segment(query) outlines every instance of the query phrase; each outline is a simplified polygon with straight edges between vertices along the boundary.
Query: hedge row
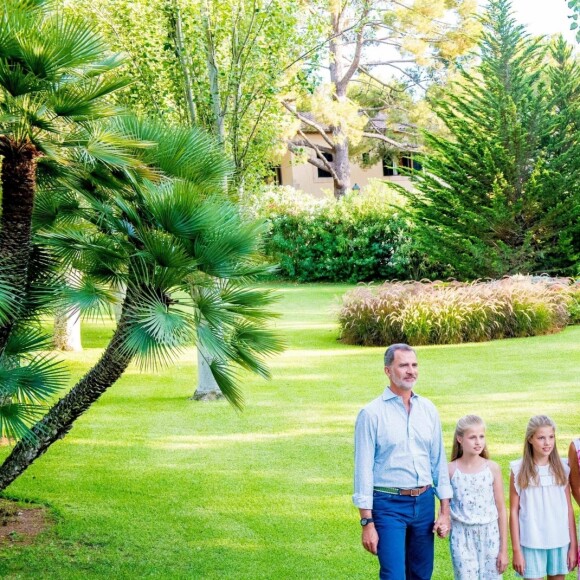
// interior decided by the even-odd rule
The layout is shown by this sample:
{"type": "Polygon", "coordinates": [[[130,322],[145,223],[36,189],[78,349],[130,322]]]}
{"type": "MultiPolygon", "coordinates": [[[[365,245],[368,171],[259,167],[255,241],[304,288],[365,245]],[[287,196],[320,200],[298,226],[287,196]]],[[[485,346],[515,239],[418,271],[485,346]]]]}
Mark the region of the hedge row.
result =
{"type": "Polygon", "coordinates": [[[408,225],[398,210],[399,198],[393,193],[379,190],[363,195],[353,193],[346,196],[338,202],[333,198],[318,200],[287,187],[271,189],[244,201],[245,209],[255,217],[266,218],[270,227],[265,242],[265,253],[271,260],[279,265],[279,273],[283,278],[305,282],[321,281],[338,282],[352,282],[409,277],[410,241],[408,225]]]}
{"type": "Polygon", "coordinates": [[[393,343],[404,342],[412,345],[447,344],[484,341],[503,338],[532,336],[556,332],[564,328],[567,324],[580,322],[580,286],[541,278],[514,277],[491,282],[459,283],[423,282],[389,282],[376,287],[361,286],[345,295],[339,317],[342,340],[350,344],[386,346],[393,343]]]}

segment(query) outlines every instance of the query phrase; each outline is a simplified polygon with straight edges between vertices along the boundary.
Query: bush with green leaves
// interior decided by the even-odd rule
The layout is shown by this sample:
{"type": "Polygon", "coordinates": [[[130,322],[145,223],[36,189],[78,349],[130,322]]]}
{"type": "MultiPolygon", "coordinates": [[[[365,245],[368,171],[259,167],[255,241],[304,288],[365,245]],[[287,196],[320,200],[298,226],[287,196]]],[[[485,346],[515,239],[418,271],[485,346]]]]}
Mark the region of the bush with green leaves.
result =
{"type": "Polygon", "coordinates": [[[265,244],[265,252],[271,260],[279,265],[279,273],[284,278],[305,282],[321,281],[340,282],[354,282],[381,279],[407,278],[413,262],[412,258],[408,223],[400,211],[401,198],[395,193],[387,191],[375,191],[368,194],[349,193],[338,202],[333,198],[318,200],[307,194],[285,187],[275,187],[250,197],[243,202],[253,215],[269,220],[270,228],[265,244]]]}
{"type": "Polygon", "coordinates": [[[342,341],[352,344],[385,346],[399,341],[414,345],[437,344],[455,344],[465,342],[478,342],[503,338],[533,336],[561,331],[568,323],[578,321],[580,291],[577,285],[569,285],[549,278],[541,279],[518,276],[490,282],[459,283],[427,282],[388,282],[379,286],[363,285],[345,294],[339,316],[342,341]]]}

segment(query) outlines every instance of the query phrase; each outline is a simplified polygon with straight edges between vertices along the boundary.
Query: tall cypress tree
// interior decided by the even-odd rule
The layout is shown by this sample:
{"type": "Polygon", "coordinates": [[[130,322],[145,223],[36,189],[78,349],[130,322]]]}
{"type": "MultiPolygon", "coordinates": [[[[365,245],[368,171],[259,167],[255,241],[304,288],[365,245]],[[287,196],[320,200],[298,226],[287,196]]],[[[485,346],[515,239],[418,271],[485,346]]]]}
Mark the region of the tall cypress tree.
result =
{"type": "MultiPolygon", "coordinates": [[[[509,0],[490,0],[484,20],[479,63],[471,72],[463,71],[460,84],[432,104],[449,131],[450,138],[427,134],[425,139],[430,153],[423,159],[424,171],[415,176],[417,192],[409,195],[411,211],[416,223],[416,240],[418,247],[450,273],[463,278],[494,277],[513,273],[540,270],[556,236],[555,231],[567,218],[563,212],[552,211],[560,202],[561,181],[556,187],[556,163],[563,164],[562,152],[570,147],[570,135],[560,138],[556,147],[551,135],[561,121],[555,99],[545,84],[552,78],[544,72],[546,48],[540,39],[531,39],[512,17],[509,0]],[[547,196],[549,186],[555,188],[547,196]]],[[[562,248],[572,243],[569,235],[562,242],[562,248]]],[[[556,267],[565,268],[563,262],[556,267]]]]}
{"type": "Polygon", "coordinates": [[[545,211],[543,222],[546,240],[540,256],[544,270],[570,275],[580,275],[580,63],[571,46],[560,35],[550,46],[551,63],[547,70],[550,122],[548,138],[546,145],[548,168],[544,180],[544,196],[543,200],[545,211]]]}

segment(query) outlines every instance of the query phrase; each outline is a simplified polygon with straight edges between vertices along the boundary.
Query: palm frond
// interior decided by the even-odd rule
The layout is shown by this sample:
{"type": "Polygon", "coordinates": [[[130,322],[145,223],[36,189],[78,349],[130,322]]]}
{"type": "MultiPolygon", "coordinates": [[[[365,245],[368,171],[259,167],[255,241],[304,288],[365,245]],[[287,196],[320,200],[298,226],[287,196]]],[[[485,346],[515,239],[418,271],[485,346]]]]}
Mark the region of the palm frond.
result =
{"type": "Polygon", "coordinates": [[[186,182],[174,182],[168,181],[141,190],[148,208],[156,222],[166,231],[178,237],[188,239],[194,239],[201,234],[210,230],[220,217],[222,205],[210,200],[204,199],[194,187],[186,182]]]}
{"type": "Polygon", "coordinates": [[[280,296],[275,290],[249,287],[244,285],[240,285],[228,280],[217,284],[221,298],[228,310],[242,316],[256,320],[264,320],[278,317],[280,315],[264,308],[279,300],[280,296]]]}
{"type": "Polygon", "coordinates": [[[6,266],[0,266],[0,323],[5,323],[11,320],[17,310],[18,305],[17,298],[18,294],[13,286],[6,278],[9,268],[6,266]]]}
{"type": "Polygon", "coordinates": [[[110,315],[112,305],[118,301],[118,295],[107,285],[100,284],[87,275],[80,275],[62,291],[62,299],[66,308],[71,315],[77,312],[84,317],[88,316],[99,317],[110,315]]]}
{"type": "Polygon", "coordinates": [[[39,80],[32,72],[24,70],[20,64],[16,63],[9,63],[4,60],[0,60],[0,86],[2,90],[7,92],[10,96],[15,97],[33,92],[39,89],[39,80]]]}
{"type": "Polygon", "coordinates": [[[76,223],[79,219],[79,211],[80,207],[79,198],[71,191],[67,189],[62,189],[53,188],[49,189],[38,189],[35,199],[33,219],[35,229],[54,227],[60,222],[67,224],[76,223]]]}
{"type": "Polygon", "coordinates": [[[36,420],[37,420],[44,410],[44,406],[32,405],[25,405],[17,403],[0,404],[0,434],[4,437],[15,440],[34,440],[35,437],[29,426],[36,420]]]}
{"type": "Polygon", "coordinates": [[[45,402],[64,386],[68,378],[68,373],[62,361],[48,355],[40,355],[19,366],[14,366],[12,360],[5,356],[0,357],[0,392],[2,397],[24,404],[36,404],[45,402]]]}
{"type": "Polygon", "coordinates": [[[3,353],[7,356],[18,357],[28,356],[31,352],[49,350],[53,348],[52,338],[50,334],[43,332],[38,327],[20,326],[14,329],[11,333],[3,353]]]}
{"type": "Polygon", "coordinates": [[[239,375],[232,367],[221,361],[214,359],[209,364],[210,369],[220,389],[228,401],[235,407],[240,410],[242,410],[244,405],[244,401],[242,393],[239,387],[240,381],[239,375]]]}
{"type": "Polygon", "coordinates": [[[142,141],[155,144],[155,146],[142,151],[143,159],[146,163],[156,166],[169,176],[186,180],[197,187],[199,191],[214,192],[223,191],[227,179],[233,169],[231,162],[224,155],[222,150],[212,138],[198,128],[189,128],[170,126],[158,122],[142,119],[132,116],[118,117],[115,122],[121,131],[142,141]]]}
{"type": "Polygon", "coordinates": [[[192,315],[179,308],[171,306],[171,298],[163,292],[153,287],[145,287],[141,286],[137,289],[130,289],[127,294],[131,296],[131,304],[125,307],[124,315],[128,324],[127,335],[125,339],[123,348],[125,352],[136,358],[143,366],[155,368],[158,364],[168,364],[182,351],[183,347],[191,343],[194,336],[195,322],[192,315]]]}
{"type": "Polygon", "coordinates": [[[231,345],[229,341],[224,339],[224,335],[221,329],[212,328],[207,324],[202,321],[198,322],[196,330],[197,334],[197,341],[208,355],[213,359],[217,359],[223,361],[231,361],[235,360],[236,353],[235,348],[231,345]]]}
{"type": "Polygon", "coordinates": [[[20,55],[23,62],[38,78],[57,81],[61,75],[68,74],[83,66],[89,65],[93,62],[100,60],[107,48],[101,36],[95,32],[80,18],[68,17],[64,18],[60,13],[56,12],[47,16],[41,26],[35,31],[30,30],[27,34],[20,37],[20,55]]]}
{"type": "Polygon", "coordinates": [[[195,266],[196,262],[189,256],[185,249],[175,237],[162,231],[147,230],[139,233],[139,238],[143,245],[143,250],[139,252],[139,255],[145,258],[149,263],[157,265],[163,268],[168,268],[179,269],[186,272],[195,266]]]}
{"type": "Polygon", "coordinates": [[[54,87],[50,96],[49,104],[52,108],[56,116],[65,117],[74,121],[89,121],[114,115],[119,113],[120,109],[102,98],[126,86],[128,82],[125,78],[115,77],[111,78],[94,78],[87,82],[54,87]]]}

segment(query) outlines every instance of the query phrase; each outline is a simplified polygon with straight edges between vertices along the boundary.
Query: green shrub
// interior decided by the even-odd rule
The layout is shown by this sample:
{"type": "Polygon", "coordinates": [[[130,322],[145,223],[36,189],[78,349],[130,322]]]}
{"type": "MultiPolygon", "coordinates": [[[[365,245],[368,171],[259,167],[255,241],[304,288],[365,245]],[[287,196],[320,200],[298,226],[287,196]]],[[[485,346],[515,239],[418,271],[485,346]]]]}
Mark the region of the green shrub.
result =
{"type": "Polygon", "coordinates": [[[339,317],[342,341],[352,344],[385,346],[397,342],[405,342],[412,345],[439,344],[455,344],[463,342],[476,342],[501,338],[532,336],[560,331],[570,322],[578,321],[580,297],[580,286],[565,284],[548,279],[536,279],[519,276],[490,282],[459,283],[425,282],[388,282],[376,287],[369,285],[360,286],[345,295],[339,317]]]}
{"type": "Polygon", "coordinates": [[[378,190],[367,194],[352,193],[337,201],[333,198],[319,200],[288,187],[275,187],[241,201],[247,213],[269,220],[270,230],[265,243],[265,254],[278,265],[281,277],[303,282],[312,281],[351,282],[408,277],[411,260],[410,239],[408,225],[398,209],[401,199],[397,194],[378,190]]]}

